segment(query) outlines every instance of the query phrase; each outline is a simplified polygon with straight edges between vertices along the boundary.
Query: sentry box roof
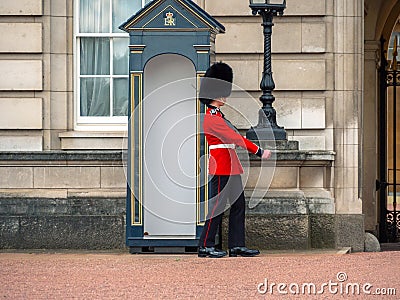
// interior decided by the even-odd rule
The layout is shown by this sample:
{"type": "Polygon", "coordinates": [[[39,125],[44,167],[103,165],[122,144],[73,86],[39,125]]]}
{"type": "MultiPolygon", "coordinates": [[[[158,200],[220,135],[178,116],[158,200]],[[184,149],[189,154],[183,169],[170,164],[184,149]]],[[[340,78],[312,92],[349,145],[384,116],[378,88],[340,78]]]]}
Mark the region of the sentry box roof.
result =
{"type": "Polygon", "coordinates": [[[225,33],[225,27],[192,1],[188,0],[154,0],[140,10],[118,28],[127,32],[131,31],[140,30],[146,31],[149,30],[161,30],[172,29],[179,31],[202,31],[206,30],[215,33],[225,33]]]}

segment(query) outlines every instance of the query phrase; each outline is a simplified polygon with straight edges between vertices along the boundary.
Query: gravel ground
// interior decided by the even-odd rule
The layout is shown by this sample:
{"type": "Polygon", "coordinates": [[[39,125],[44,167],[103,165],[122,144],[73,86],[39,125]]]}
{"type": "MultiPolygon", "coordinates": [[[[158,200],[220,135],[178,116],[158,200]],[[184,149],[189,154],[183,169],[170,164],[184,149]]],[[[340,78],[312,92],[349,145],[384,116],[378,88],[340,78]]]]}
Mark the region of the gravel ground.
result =
{"type": "Polygon", "coordinates": [[[91,253],[87,252],[39,253],[0,253],[0,299],[400,299],[400,251],[373,253],[359,253],[340,255],[333,252],[322,251],[302,253],[262,253],[260,257],[248,258],[225,258],[219,259],[199,258],[195,255],[132,255],[125,253],[91,253]],[[395,288],[397,296],[372,295],[377,292],[392,293],[388,288],[395,288]],[[353,284],[355,293],[360,286],[360,294],[355,296],[349,284],[353,284]],[[317,287],[314,295],[311,283],[317,287]],[[363,285],[366,290],[371,296],[362,292],[363,285]],[[281,286],[278,292],[278,284],[287,284],[281,286]],[[265,291],[266,281],[269,289],[265,291]]]}

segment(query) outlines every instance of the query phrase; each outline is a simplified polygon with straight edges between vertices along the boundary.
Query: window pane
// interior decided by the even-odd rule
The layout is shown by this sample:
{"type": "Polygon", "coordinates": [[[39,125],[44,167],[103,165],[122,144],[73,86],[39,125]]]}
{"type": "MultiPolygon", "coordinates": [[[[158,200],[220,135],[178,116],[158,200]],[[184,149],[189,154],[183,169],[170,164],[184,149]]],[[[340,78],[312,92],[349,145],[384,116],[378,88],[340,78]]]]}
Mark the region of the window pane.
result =
{"type": "Polygon", "coordinates": [[[110,28],[109,24],[110,20],[110,0],[80,0],[80,9],[79,28],[81,33],[106,33],[110,32],[110,28]]]}
{"type": "Polygon", "coordinates": [[[80,72],[81,75],[110,75],[110,38],[81,38],[80,48],[80,55],[81,59],[80,72]]]}
{"type": "Polygon", "coordinates": [[[81,116],[110,116],[110,83],[109,78],[81,78],[80,91],[81,106],[80,104],[81,111],[81,116]]]}
{"type": "Polygon", "coordinates": [[[116,116],[127,116],[128,114],[128,78],[116,78],[118,79],[114,79],[114,90],[113,95],[114,99],[113,106],[113,115],[116,116]]]}
{"type": "Polygon", "coordinates": [[[123,23],[130,17],[136,13],[139,9],[141,9],[142,4],[142,0],[113,0],[113,32],[121,32],[121,31],[118,27],[123,23]]]}
{"type": "Polygon", "coordinates": [[[113,70],[115,75],[128,75],[129,69],[128,61],[129,57],[129,38],[115,38],[113,39],[114,49],[113,66],[114,70],[113,70]]]}

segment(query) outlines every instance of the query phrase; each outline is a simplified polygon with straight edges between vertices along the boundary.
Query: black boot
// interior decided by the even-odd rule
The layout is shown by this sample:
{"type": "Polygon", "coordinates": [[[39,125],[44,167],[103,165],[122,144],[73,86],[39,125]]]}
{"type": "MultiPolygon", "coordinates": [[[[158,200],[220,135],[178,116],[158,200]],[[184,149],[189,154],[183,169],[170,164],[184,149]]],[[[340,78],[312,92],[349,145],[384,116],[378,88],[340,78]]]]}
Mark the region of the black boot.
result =
{"type": "Polygon", "coordinates": [[[198,253],[198,257],[206,257],[208,256],[212,258],[219,258],[223,257],[227,255],[227,252],[222,250],[216,249],[214,248],[216,247],[199,247],[198,253]]]}
{"type": "Polygon", "coordinates": [[[229,250],[229,256],[232,257],[242,256],[245,257],[252,257],[260,254],[260,251],[258,250],[253,249],[249,249],[245,247],[234,247],[230,249],[229,250]]]}

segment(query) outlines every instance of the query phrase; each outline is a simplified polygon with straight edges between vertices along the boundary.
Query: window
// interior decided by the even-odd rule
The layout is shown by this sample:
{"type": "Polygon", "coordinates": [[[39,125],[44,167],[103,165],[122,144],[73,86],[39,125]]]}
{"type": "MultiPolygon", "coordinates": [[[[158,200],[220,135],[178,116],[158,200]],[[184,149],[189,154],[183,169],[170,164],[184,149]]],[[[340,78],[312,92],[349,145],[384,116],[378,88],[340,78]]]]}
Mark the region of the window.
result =
{"type": "Polygon", "coordinates": [[[76,4],[75,33],[75,75],[75,101],[76,129],[83,129],[101,125],[98,129],[105,130],[125,127],[127,122],[128,108],[128,82],[129,35],[117,28],[142,7],[151,0],[77,0],[76,4]]]}
{"type": "MultiPolygon", "coordinates": [[[[387,59],[390,61],[393,59],[393,55],[394,41],[395,37],[397,37],[397,40],[398,44],[397,45],[399,50],[400,34],[400,32],[393,32],[390,39],[389,44],[387,59]]],[[[396,58],[399,59],[399,57],[396,58]]]]}

